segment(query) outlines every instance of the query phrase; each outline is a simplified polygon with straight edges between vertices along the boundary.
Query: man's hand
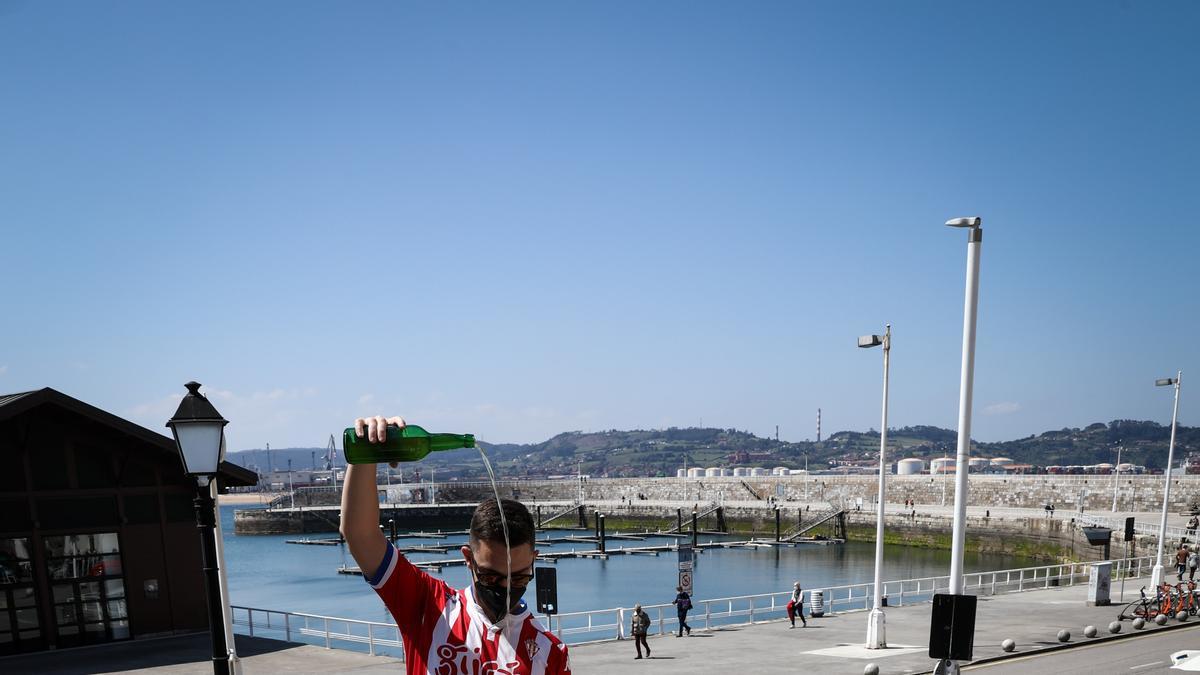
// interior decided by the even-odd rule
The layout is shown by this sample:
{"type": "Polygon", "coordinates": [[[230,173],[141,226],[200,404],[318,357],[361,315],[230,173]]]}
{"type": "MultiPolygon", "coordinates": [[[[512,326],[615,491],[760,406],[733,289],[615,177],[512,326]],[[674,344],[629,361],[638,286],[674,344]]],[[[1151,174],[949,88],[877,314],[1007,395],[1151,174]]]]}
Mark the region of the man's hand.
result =
{"type": "MultiPolygon", "coordinates": [[[[369,579],[374,575],[387,550],[387,540],[380,530],[378,497],[375,464],[348,465],[343,487],[340,530],[352,555],[363,573],[369,579]]],[[[385,418],[381,416],[355,419],[356,436],[361,438],[365,436],[370,443],[379,443],[386,440],[386,427],[390,424],[403,428],[407,423],[400,417],[385,418]]]]}
{"type": "MultiPolygon", "coordinates": [[[[402,417],[396,416],[385,418],[381,416],[363,418],[356,418],[354,425],[357,438],[361,438],[365,435],[370,443],[380,443],[386,440],[386,427],[390,424],[402,429],[407,425],[402,417]]],[[[398,465],[395,461],[388,464],[394,468],[398,465]]]]}

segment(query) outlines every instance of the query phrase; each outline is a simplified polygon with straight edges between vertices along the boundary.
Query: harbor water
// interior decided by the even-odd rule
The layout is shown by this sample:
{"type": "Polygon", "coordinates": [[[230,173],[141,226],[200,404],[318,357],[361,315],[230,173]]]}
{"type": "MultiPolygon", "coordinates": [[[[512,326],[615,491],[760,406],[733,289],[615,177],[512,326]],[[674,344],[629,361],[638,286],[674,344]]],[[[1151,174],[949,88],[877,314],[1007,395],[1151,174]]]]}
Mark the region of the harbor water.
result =
{"type": "MultiPolygon", "coordinates": [[[[391,617],[361,576],[337,574],[338,566],[355,564],[345,547],[286,544],[298,535],[240,536],[233,534],[233,511],[244,506],[220,506],[231,603],[237,606],[392,623],[391,617]]],[[[844,544],[746,549],[709,549],[697,558],[693,593],[695,600],[788,591],[796,580],[807,590],[872,581],[875,546],[869,542],[848,542],[844,544]]],[[[611,555],[607,560],[570,558],[553,563],[557,570],[559,611],[565,613],[671,602],[677,580],[677,557],[672,551],[658,555],[611,555]]],[[[946,575],[949,568],[949,551],[897,546],[886,546],[884,579],[906,579],[946,575]]],[[[1037,561],[1005,555],[967,554],[965,564],[967,572],[1035,566],[1037,561]]],[[[468,570],[462,566],[445,568],[438,576],[457,588],[470,583],[468,570]]],[[[621,547],[674,543],[677,539],[649,538],[645,542],[609,540],[609,552],[621,547]]],[[[440,539],[402,539],[399,545],[440,544],[465,541],[463,535],[440,539]]],[[[410,556],[413,561],[460,558],[457,549],[444,555],[424,553],[410,556]]],[[[595,546],[585,543],[541,547],[544,551],[591,550],[595,546]]],[[[525,597],[533,605],[535,594],[532,584],[525,597]]],[[[539,538],[571,533],[539,533],[539,538]]],[[[701,535],[700,542],[715,540],[715,536],[701,535]]],[[[332,533],[312,538],[333,537],[332,533]]]]}

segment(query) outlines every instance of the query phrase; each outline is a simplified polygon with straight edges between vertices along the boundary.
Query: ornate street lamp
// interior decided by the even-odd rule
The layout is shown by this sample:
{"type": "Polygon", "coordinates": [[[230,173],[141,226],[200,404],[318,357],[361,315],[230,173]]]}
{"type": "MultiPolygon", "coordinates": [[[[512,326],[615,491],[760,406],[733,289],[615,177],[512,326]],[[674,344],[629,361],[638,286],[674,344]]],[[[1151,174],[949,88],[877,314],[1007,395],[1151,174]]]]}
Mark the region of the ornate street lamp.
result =
{"type": "Polygon", "coordinates": [[[213,672],[217,675],[227,675],[231,672],[229,652],[225,639],[215,535],[215,503],[209,485],[215,478],[225,454],[224,427],[228,422],[218,412],[208,399],[199,393],[200,384],[193,381],[186,384],[189,393],[184,396],[174,416],[166,424],[172,430],[185,472],[196,480],[197,492],[193,502],[202,543],[202,556],[212,649],[213,672]]]}

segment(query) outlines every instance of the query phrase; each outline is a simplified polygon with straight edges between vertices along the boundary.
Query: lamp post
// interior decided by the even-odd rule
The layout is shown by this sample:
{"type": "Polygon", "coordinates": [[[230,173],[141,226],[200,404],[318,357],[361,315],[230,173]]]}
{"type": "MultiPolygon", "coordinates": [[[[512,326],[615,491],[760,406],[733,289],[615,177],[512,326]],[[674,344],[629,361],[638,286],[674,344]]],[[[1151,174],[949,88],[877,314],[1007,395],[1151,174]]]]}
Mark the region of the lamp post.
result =
{"type": "MultiPolygon", "coordinates": [[[[978,300],[979,268],[982,231],[980,217],[954,218],[944,223],[948,226],[968,229],[967,263],[963,329],[956,468],[956,480],[949,589],[950,595],[962,595],[964,590],[963,563],[965,543],[966,515],[972,403],[978,300]]],[[[941,672],[949,674],[959,673],[956,661],[945,660],[941,672]]]]}
{"type": "Polygon", "coordinates": [[[1177,415],[1182,371],[1177,371],[1177,376],[1173,378],[1158,379],[1155,383],[1156,386],[1174,386],[1174,403],[1168,456],[1165,477],[1164,494],[1156,556],[1152,574],[1151,586],[1157,589],[1163,578],[1163,567],[1162,563],[1171,484],[1171,475],[1176,432],[1177,415]]]}
{"type": "Polygon", "coordinates": [[[1111,511],[1115,513],[1117,511],[1119,483],[1119,474],[1121,462],[1121,452],[1124,446],[1118,445],[1117,463],[1114,467],[1114,480],[1113,501],[1111,511]]]}
{"type": "Polygon", "coordinates": [[[874,605],[869,615],[867,631],[866,649],[883,649],[887,647],[885,632],[885,617],[882,607],[882,579],[886,492],[886,457],[889,380],[889,363],[891,340],[890,324],[887,324],[884,335],[869,335],[860,337],[857,344],[861,348],[869,348],[882,345],[883,355],[883,387],[881,437],[879,457],[879,464],[874,583],[873,589],[874,605]]]}
{"type": "Polygon", "coordinates": [[[228,423],[199,391],[201,385],[193,381],[186,384],[189,393],[184,396],[175,414],[166,424],[172,430],[185,472],[196,480],[197,490],[193,503],[201,536],[203,566],[212,650],[211,658],[214,674],[227,675],[230,671],[230,656],[223,629],[223,604],[221,600],[215,534],[215,501],[211,494],[210,483],[214,481],[225,452],[223,427],[228,423]]]}

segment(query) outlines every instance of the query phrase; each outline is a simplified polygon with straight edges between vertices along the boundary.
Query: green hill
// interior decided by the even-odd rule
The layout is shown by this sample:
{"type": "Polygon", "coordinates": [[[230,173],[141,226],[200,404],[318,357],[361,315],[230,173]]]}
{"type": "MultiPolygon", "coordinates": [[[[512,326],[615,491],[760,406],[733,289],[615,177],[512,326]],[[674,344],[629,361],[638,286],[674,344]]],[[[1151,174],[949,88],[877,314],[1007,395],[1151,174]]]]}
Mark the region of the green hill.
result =
{"type": "MultiPolygon", "coordinates": [[[[804,468],[806,457],[810,468],[815,470],[846,462],[871,461],[878,455],[879,432],[839,431],[821,442],[779,442],[734,429],[696,428],[671,428],[662,430],[566,432],[538,444],[483,444],[499,477],[518,478],[582,473],[593,476],[674,476],[677,469],[685,467],[734,466],[804,468]]],[[[972,455],[988,457],[1002,456],[1037,466],[1114,463],[1118,444],[1123,447],[1122,461],[1162,470],[1166,461],[1170,427],[1153,422],[1117,420],[1078,428],[1066,428],[1005,442],[973,443],[972,455]]],[[[910,456],[927,459],[955,453],[957,436],[954,430],[925,426],[889,429],[889,447],[893,459],[910,456]]],[[[460,450],[436,454],[404,469],[407,476],[418,470],[427,478],[432,469],[439,480],[481,478],[484,474],[477,450],[460,450]]],[[[272,451],[275,468],[285,467],[287,458],[292,458],[297,469],[308,467],[313,450],[319,455],[323,449],[295,448],[272,451]]],[[[1200,427],[1178,428],[1176,456],[1180,461],[1191,452],[1200,452],[1200,427]]],[[[253,464],[265,465],[261,449],[231,453],[230,460],[248,467],[253,464]]]]}

